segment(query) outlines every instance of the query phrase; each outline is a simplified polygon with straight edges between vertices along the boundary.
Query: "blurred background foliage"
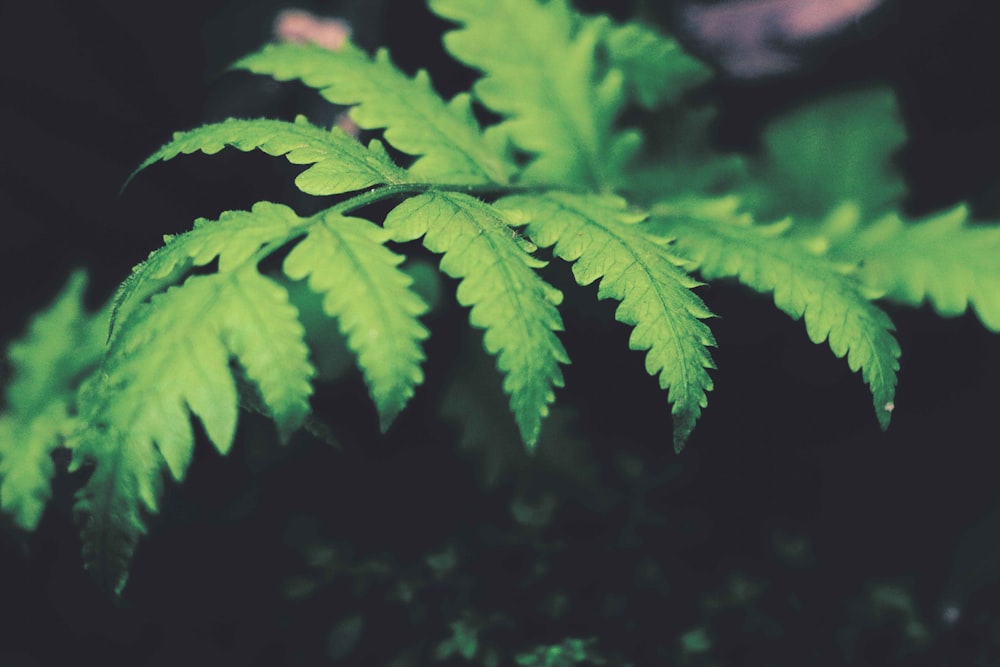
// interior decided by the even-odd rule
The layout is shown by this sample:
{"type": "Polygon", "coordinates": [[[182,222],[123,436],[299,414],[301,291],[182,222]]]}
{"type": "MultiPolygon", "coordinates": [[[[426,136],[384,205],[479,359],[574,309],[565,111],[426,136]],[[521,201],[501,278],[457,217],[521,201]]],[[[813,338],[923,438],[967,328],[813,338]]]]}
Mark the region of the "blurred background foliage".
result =
{"type": "MultiPolygon", "coordinates": [[[[64,478],[37,535],[0,531],[4,620],[0,627],[0,666],[60,665],[71,659],[109,665],[174,665],[189,662],[242,665],[662,665],[978,665],[1000,660],[1000,523],[992,464],[998,345],[971,315],[943,321],[926,311],[891,310],[905,354],[893,427],[879,434],[861,381],[765,301],[724,283],[701,292],[714,312],[720,370],[706,415],[683,455],[671,453],[667,404],[610,313],[582,290],[567,290],[565,345],[574,360],[534,458],[523,452],[480,339],[449,299],[453,287],[417,262],[411,268],[433,302],[426,384],[390,432],[381,438],[358,376],[329,348],[328,369],[346,378],[322,387],[315,400],[335,447],[303,434],[284,449],[274,446],[272,425],[248,414],[227,460],[200,446],[186,485],[171,488],[137,557],[123,607],[104,599],[80,568],[79,544],[69,511],[75,480],[64,478]]],[[[303,111],[317,122],[331,122],[336,113],[308,91],[225,71],[227,63],[268,39],[279,0],[214,0],[153,4],[108,0],[33,0],[0,4],[0,73],[5,150],[0,187],[6,344],[78,265],[93,272],[91,301],[98,304],[165,233],[186,229],[193,219],[270,198],[308,213],[313,204],[292,190],[289,166],[259,155],[194,156],[156,167],[117,194],[128,173],[175,131],[232,115],[290,117],[303,111]]],[[[772,118],[817,95],[884,80],[895,90],[910,139],[897,158],[908,188],[907,212],[917,216],[966,199],[980,220],[1000,219],[1000,109],[985,77],[1000,51],[978,4],[889,2],[878,14],[813,49],[806,68],[763,79],[717,78],[693,92],[693,101],[718,104],[719,114],[689,121],[708,125],[717,147],[755,154],[782,149],[781,138],[763,132],[772,118]]],[[[441,92],[466,88],[473,74],[447,60],[438,39],[445,26],[412,0],[315,1],[297,7],[350,19],[362,46],[388,45],[403,68],[429,67],[441,92]]],[[[676,21],[682,3],[592,1],[577,6],[626,18],[635,9],[686,34],[676,21]]],[[[553,266],[551,281],[569,286],[569,272],[553,266]]],[[[894,183],[872,183],[875,199],[894,183]]]]}

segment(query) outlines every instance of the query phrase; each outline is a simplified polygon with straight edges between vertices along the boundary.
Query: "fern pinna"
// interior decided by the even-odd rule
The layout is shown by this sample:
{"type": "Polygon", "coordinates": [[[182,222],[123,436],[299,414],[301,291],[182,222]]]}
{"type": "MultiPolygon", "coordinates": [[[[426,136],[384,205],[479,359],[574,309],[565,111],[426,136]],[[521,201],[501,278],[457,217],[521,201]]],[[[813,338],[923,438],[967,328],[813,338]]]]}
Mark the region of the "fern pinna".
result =
{"type": "Polygon", "coordinates": [[[989,252],[1000,238],[997,228],[968,226],[964,207],[912,224],[895,213],[904,188],[887,161],[902,139],[891,95],[869,90],[794,113],[767,129],[764,153],[754,160],[711,152],[704,111],[683,106],[684,92],[706,80],[710,73],[669,38],[642,24],[581,15],[562,0],[429,0],[431,10],[455,25],[444,37],[448,52],[480,73],[471,91],[443,100],[424,71],[408,77],[383,50],[372,56],[351,45],[335,52],[311,45],[271,44],[234,65],[279,80],[298,80],[349,111],[355,125],[380,137],[364,145],[342,130],[317,127],[306,120],[230,119],[177,134],[138,169],[188,153],[254,149],[304,167],[294,183],[306,195],[335,196],[333,205],[305,218],[284,204],[265,202],[195,223],[191,231],[167,238],[123,283],[110,307],[94,315],[81,312],[82,276],[78,276],[10,351],[15,373],[0,426],[0,503],[20,527],[34,529],[41,517],[54,469],[49,456],[57,446],[72,450],[72,468],[94,467],[76,502],[86,561],[112,591],[120,592],[148,514],[157,511],[163,476],[182,481],[193,455],[192,414],[221,454],[232,446],[240,404],[250,402],[274,419],[282,441],[308,420],[318,357],[290,290],[298,280],[319,297],[323,316],[334,318],[362,373],[383,430],[389,428],[423,380],[426,304],[402,265],[399,248],[417,240],[440,259],[440,271],[458,281],[456,296],[494,360],[525,446],[535,447],[569,359],[560,339],[562,294],[538,273],[547,260],[569,262],[578,285],[598,284],[597,297],[617,300],[616,319],[632,328],[628,346],[645,354],[646,371],[658,378],[673,416],[673,445],[679,452],[695,427],[713,384],[711,313],[697,294],[698,281],[731,278],[772,297],[776,306],[803,323],[812,342],[826,342],[870,387],[878,421],[885,429],[891,414],[900,352],[889,317],[872,301],[882,297],[917,306],[927,300],[944,315],[958,315],[970,303],[990,330],[1000,330],[1000,270],[989,252]],[[621,124],[625,109],[646,112],[654,141],[621,124]],[[474,106],[485,108],[496,121],[483,127],[474,106]],[[389,208],[380,220],[362,217],[389,208]]]}

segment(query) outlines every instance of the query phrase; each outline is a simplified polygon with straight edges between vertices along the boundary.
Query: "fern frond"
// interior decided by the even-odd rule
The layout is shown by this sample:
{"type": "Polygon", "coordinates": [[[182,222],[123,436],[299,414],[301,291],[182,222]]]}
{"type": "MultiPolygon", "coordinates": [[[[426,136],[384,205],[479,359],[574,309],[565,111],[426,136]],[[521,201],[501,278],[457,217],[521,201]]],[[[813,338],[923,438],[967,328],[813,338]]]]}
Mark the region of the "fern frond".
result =
{"type": "Polygon", "coordinates": [[[687,54],[676,39],[667,37],[652,28],[637,22],[630,22],[620,25],[609,25],[603,38],[611,65],[623,73],[628,91],[644,108],[652,109],[662,104],[676,103],[684,93],[711,78],[712,70],[701,61],[687,54]]]}
{"type": "Polygon", "coordinates": [[[385,129],[384,139],[399,150],[419,157],[408,170],[412,178],[438,182],[486,183],[507,183],[516,169],[503,152],[485,138],[471,111],[469,95],[461,94],[446,102],[433,90],[427,73],[422,70],[412,79],[393,65],[386,51],[379,51],[373,59],[352,46],[336,52],[310,45],[271,44],[237,62],[234,66],[283,81],[299,79],[335,104],[354,105],[350,112],[352,120],[363,129],[385,129]]]}
{"type": "Polygon", "coordinates": [[[81,396],[81,423],[85,425],[74,453],[74,465],[95,461],[97,468],[81,493],[78,509],[84,519],[85,550],[107,561],[118,579],[114,587],[123,586],[125,571],[114,563],[127,563],[142,530],[142,511],[155,511],[155,493],[161,474],[160,457],[176,481],[184,477],[192,455],[193,437],[189,414],[198,416],[210,441],[223,455],[231,447],[237,420],[237,390],[230,359],[235,358],[257,390],[283,438],[300,425],[309,411],[310,379],[313,373],[296,311],[283,288],[259,274],[252,263],[230,272],[190,277],[183,285],[169,289],[138,308],[114,340],[100,369],[81,396]]]}
{"type": "Polygon", "coordinates": [[[464,194],[431,192],[408,199],[388,213],[384,225],[394,240],[402,242],[421,238],[429,250],[443,255],[439,268],[448,275],[461,280],[457,290],[457,299],[460,304],[471,307],[470,324],[485,330],[484,345],[486,350],[497,357],[497,367],[504,375],[503,388],[510,397],[510,405],[524,441],[531,448],[540,434],[541,423],[554,399],[554,388],[564,386],[559,363],[570,363],[566,353],[554,332],[562,330],[562,321],[556,306],[561,302],[562,294],[542,280],[534,270],[545,264],[525,251],[525,243],[496,209],[481,201],[464,194]]]}
{"type": "Polygon", "coordinates": [[[283,264],[284,273],[293,280],[308,278],[308,288],[323,295],[323,311],[329,316],[338,318],[338,324],[348,346],[357,356],[372,399],[378,410],[382,431],[386,430],[423,380],[421,365],[424,358],[421,343],[429,334],[417,318],[427,311],[427,305],[410,287],[412,279],[398,267],[404,258],[382,245],[391,237],[386,230],[364,219],[329,212],[315,217],[305,238],[288,255],[283,264]]]}
{"type": "Polygon", "coordinates": [[[83,306],[83,294],[86,283],[86,274],[78,272],[73,274],[54,302],[33,319],[25,336],[9,345],[8,355],[12,365],[13,377],[6,390],[6,407],[0,418],[0,509],[9,514],[19,527],[31,531],[37,527],[51,492],[51,481],[54,471],[51,455],[74,425],[76,392],[83,375],[98,364],[105,345],[109,312],[107,308],[93,314],[85,313],[83,306]]]}
{"type": "Polygon", "coordinates": [[[964,204],[916,222],[906,222],[896,213],[888,214],[862,228],[858,215],[849,220],[850,229],[841,230],[839,243],[836,238],[830,252],[832,257],[858,264],[857,275],[866,286],[890,299],[916,306],[928,301],[942,316],[959,316],[971,305],[984,325],[993,332],[1000,331],[1000,264],[996,259],[1000,254],[1000,225],[968,225],[969,211],[964,204]]]}
{"type": "Polygon", "coordinates": [[[574,277],[579,284],[586,285],[600,279],[598,298],[612,298],[620,302],[615,318],[634,327],[629,342],[630,349],[647,351],[645,365],[649,375],[657,376],[673,407],[675,449],[682,449],[707,401],[706,392],[712,390],[713,382],[705,369],[715,368],[707,347],[716,345],[711,330],[700,320],[713,315],[691,289],[699,284],[678,267],[679,260],[637,224],[647,216],[628,211],[623,200],[613,196],[578,195],[554,192],[539,196],[517,195],[500,199],[495,206],[509,214],[514,225],[527,224],[527,235],[541,247],[553,246],[555,255],[573,264],[574,277]]]}
{"type": "Polygon", "coordinates": [[[399,183],[405,181],[405,171],[396,166],[377,142],[367,148],[337,127],[327,130],[313,125],[300,115],[294,123],[269,119],[230,119],[217,123],[207,124],[189,131],[175,133],[172,140],[146,159],[128,179],[156,162],[170,160],[178,155],[199,152],[212,155],[228,146],[246,152],[258,149],[272,156],[283,156],[291,163],[313,165],[296,177],[295,184],[302,192],[313,195],[331,195],[361,190],[375,185],[399,183]]]}
{"type": "Polygon", "coordinates": [[[596,52],[606,25],[606,20],[583,20],[562,0],[497,0],[489,3],[476,0],[430,0],[429,5],[435,13],[461,25],[445,35],[445,46],[457,59],[484,73],[474,86],[474,93],[483,104],[505,118],[496,128],[505,133],[517,147],[535,157],[522,172],[524,182],[610,189],[618,184],[624,163],[634,154],[640,139],[636,132],[614,133],[612,127],[624,100],[624,78],[618,69],[598,72],[596,52]]]}
{"type": "Polygon", "coordinates": [[[849,368],[855,372],[861,370],[863,379],[870,387],[877,418],[883,429],[888,427],[893,406],[900,352],[889,317],[865,297],[857,280],[828,259],[814,255],[799,243],[783,237],[789,224],[755,225],[745,216],[733,216],[715,201],[704,205],[696,202],[676,205],[663,203],[655,209],[657,230],[674,239],[676,248],[706,279],[733,277],[760,293],[772,293],[776,306],[794,319],[803,318],[810,341],[818,344],[826,340],[836,357],[846,357],[849,368]]]}

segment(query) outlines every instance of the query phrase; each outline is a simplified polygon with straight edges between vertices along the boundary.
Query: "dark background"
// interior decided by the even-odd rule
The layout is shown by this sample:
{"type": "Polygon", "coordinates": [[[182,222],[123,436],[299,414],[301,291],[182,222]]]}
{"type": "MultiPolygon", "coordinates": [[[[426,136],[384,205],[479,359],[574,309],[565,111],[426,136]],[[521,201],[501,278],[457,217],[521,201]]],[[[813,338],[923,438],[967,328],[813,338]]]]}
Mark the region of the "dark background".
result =
{"type": "MultiPolygon", "coordinates": [[[[988,644],[989,626],[963,638],[939,620],[946,598],[956,595],[963,609],[993,610],[991,587],[1000,577],[1000,548],[990,527],[969,531],[996,503],[996,407],[1000,344],[970,316],[941,321],[926,310],[890,309],[903,350],[897,408],[889,433],[879,433],[863,382],[761,298],[724,284],[701,292],[717,314],[717,389],[688,449],[678,458],[668,450],[666,404],[634,353],[606,354],[605,344],[624,351],[626,335],[618,328],[565,337],[574,364],[560,399],[588,416],[580,422],[600,461],[619,445],[673,476],[650,502],[661,512],[681,515],[690,532],[671,557],[696,583],[733,569],[753,569],[774,530],[807,536],[816,559],[797,585],[806,604],[800,630],[835,644],[837,628],[849,624],[844,599],[860,596],[872,582],[898,583],[912,590],[922,618],[937,632],[936,649],[953,664],[965,664],[961,646],[988,644]]],[[[285,166],[257,155],[196,156],[154,167],[118,193],[128,174],[175,131],[232,115],[284,115],[318,108],[318,102],[301,90],[277,90],[224,67],[268,38],[277,2],[140,2],[35,0],[0,4],[0,122],[3,134],[0,180],[0,283],[5,307],[0,339],[9,342],[64,281],[71,267],[86,266],[92,275],[92,302],[99,303],[166,234],[188,229],[193,219],[266,199],[292,202],[285,166]]],[[[112,604],[83,574],[69,508],[72,484],[62,487],[36,536],[7,535],[0,542],[0,666],[55,665],[70,659],[96,664],[165,665],[195,659],[223,664],[309,664],[308,633],[290,626],[309,615],[285,608],[278,592],[286,574],[302,565],[288,523],[314,506],[340,503],[340,514],[320,532],[396,553],[401,562],[454,531],[472,531],[481,519],[468,499],[479,493],[468,459],[454,455],[454,433],[433,418],[434,395],[447,376],[431,365],[427,390],[384,440],[371,425],[360,382],[346,393],[340,415],[363,414],[347,430],[348,452],[304,446],[256,458],[249,445],[224,462],[202,446],[184,489],[172,489],[137,560],[125,607],[112,604]]],[[[728,105],[717,130],[723,145],[752,148],[756,130],[771,114],[816,92],[881,79],[895,86],[912,140],[900,160],[912,192],[908,210],[918,215],[966,199],[983,220],[1000,218],[1000,111],[993,74],[1000,55],[991,17],[973,2],[898,3],[865,33],[851,37],[817,68],[787,79],[756,83],[716,82],[709,91],[728,105]]],[[[437,40],[443,24],[425,15],[418,1],[299,3],[299,7],[353,16],[363,45],[388,44],[405,69],[428,64],[440,89],[451,93],[467,84],[469,73],[447,63],[437,40]]],[[[443,332],[427,351],[433,364],[447,365],[450,323],[438,322],[443,332]]]]}

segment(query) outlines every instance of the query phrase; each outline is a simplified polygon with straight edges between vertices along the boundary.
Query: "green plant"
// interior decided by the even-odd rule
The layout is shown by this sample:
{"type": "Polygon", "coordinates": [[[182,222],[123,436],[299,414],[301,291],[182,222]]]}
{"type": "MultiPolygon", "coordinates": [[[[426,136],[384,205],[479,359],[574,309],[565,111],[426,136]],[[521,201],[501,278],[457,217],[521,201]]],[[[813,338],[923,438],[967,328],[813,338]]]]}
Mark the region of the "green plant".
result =
{"type": "Polygon", "coordinates": [[[312,46],[270,45],[238,62],[236,67],[284,81],[298,79],[334,104],[349,105],[357,127],[380,134],[365,145],[338,128],[319,128],[305,120],[231,119],[177,134],[138,169],[187,153],[260,150],[306,168],[294,181],[300,192],[332,201],[315,215],[301,216],[284,204],[266,202],[196,223],[191,231],[170,237],[131,273],[106,311],[82,314],[80,275],[10,351],[15,370],[0,428],[0,504],[23,529],[36,527],[50,492],[53,450],[70,449],[73,469],[94,466],[76,501],[86,563],[110,589],[120,593],[147,514],[157,511],[164,469],[181,482],[193,455],[192,414],[221,454],[232,446],[240,404],[272,416],[282,442],[307,422],[314,380],[332,378],[342,366],[322,362],[345,343],[357,361],[385,431],[423,382],[426,299],[414,285],[415,268],[402,263],[417,241],[440,258],[440,272],[458,281],[456,296],[496,363],[522,441],[534,448],[569,359],[559,339],[561,294],[540,272],[548,261],[568,262],[579,287],[598,283],[597,298],[617,300],[616,319],[632,328],[628,346],[641,352],[672,407],[674,447],[679,451],[691,435],[712,387],[710,312],[695,291],[701,280],[732,278],[772,298],[779,309],[803,322],[813,343],[824,342],[869,384],[878,423],[887,428],[892,411],[900,350],[878,298],[915,306],[927,301],[942,315],[958,315],[971,305],[989,330],[1000,330],[1000,271],[992,257],[1000,229],[968,225],[964,206],[918,221],[906,221],[897,212],[904,189],[889,160],[903,138],[891,94],[880,90],[856,92],[792,114],[767,130],[763,155],[753,159],[713,152],[707,131],[713,110],[692,106],[683,95],[710,75],[673,40],[644,25],[577,14],[562,0],[429,0],[432,11],[457,25],[444,39],[451,56],[480,73],[472,90],[445,101],[434,91],[426,72],[407,77],[382,51],[372,57],[350,45],[336,52],[312,46]],[[622,126],[633,117],[646,133],[622,126]]]}

